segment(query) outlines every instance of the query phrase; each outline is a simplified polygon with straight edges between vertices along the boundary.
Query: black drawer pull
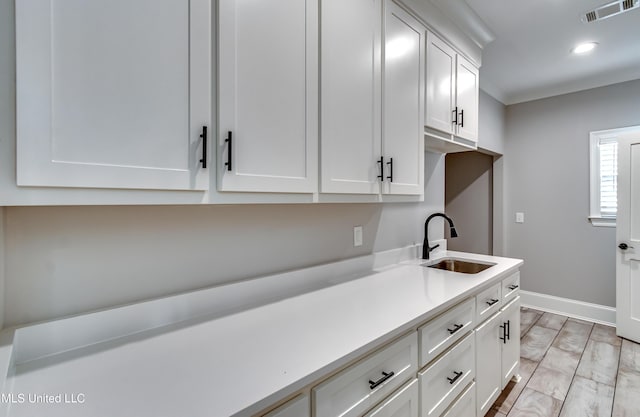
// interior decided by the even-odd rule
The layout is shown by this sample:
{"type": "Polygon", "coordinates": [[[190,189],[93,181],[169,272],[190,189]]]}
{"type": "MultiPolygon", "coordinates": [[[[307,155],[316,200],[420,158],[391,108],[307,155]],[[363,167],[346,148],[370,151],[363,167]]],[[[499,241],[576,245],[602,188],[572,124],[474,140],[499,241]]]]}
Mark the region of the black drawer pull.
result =
{"type": "Polygon", "coordinates": [[[460,116],[460,121],[459,125],[460,127],[464,127],[464,110],[462,109],[459,114],[460,116]]]}
{"type": "Polygon", "coordinates": [[[508,288],[508,289],[513,290],[517,289],[518,287],[519,289],[519,285],[515,284],[511,284],[513,285],[509,285],[508,288]]]}
{"type": "Polygon", "coordinates": [[[452,122],[454,125],[458,125],[458,117],[457,119],[458,113],[458,107],[455,107],[455,108],[452,112],[454,116],[452,122]]]}
{"type": "Polygon", "coordinates": [[[447,329],[447,330],[450,334],[454,334],[455,333],[463,327],[465,326],[462,324],[455,324],[453,329],[447,329]]]}
{"type": "Polygon", "coordinates": [[[508,324],[505,322],[504,324],[499,326],[503,331],[503,336],[501,337],[498,338],[503,341],[503,344],[506,344],[509,337],[508,334],[508,324]]]}
{"type": "Polygon", "coordinates": [[[385,157],[381,156],[377,163],[380,164],[380,175],[377,176],[378,179],[380,179],[380,181],[384,181],[384,158],[385,157]]]}
{"type": "Polygon", "coordinates": [[[202,133],[198,136],[203,139],[202,140],[202,159],[200,159],[201,165],[202,163],[202,169],[207,168],[207,126],[203,126],[202,129],[202,133]]]}
{"type": "Polygon", "coordinates": [[[463,372],[457,371],[459,372],[454,371],[455,377],[452,378],[448,377],[447,378],[450,384],[454,384],[456,380],[460,378],[463,374],[463,372]]]}
{"type": "Polygon", "coordinates": [[[390,158],[389,162],[387,162],[387,165],[389,165],[389,169],[390,175],[386,178],[391,182],[393,182],[393,158],[390,158]]]}
{"type": "Polygon", "coordinates": [[[228,143],[227,148],[227,160],[228,161],[223,164],[227,167],[227,171],[232,171],[232,132],[228,130],[228,136],[225,140],[225,143],[228,143]]]}
{"type": "Polygon", "coordinates": [[[387,373],[383,371],[382,374],[383,375],[379,380],[375,381],[369,380],[370,388],[372,390],[379,386],[379,385],[383,383],[394,376],[394,371],[387,373]]]}
{"type": "Polygon", "coordinates": [[[486,301],[486,304],[490,305],[488,306],[492,306],[500,301],[498,300],[500,299],[490,299],[490,301],[486,301]]]}

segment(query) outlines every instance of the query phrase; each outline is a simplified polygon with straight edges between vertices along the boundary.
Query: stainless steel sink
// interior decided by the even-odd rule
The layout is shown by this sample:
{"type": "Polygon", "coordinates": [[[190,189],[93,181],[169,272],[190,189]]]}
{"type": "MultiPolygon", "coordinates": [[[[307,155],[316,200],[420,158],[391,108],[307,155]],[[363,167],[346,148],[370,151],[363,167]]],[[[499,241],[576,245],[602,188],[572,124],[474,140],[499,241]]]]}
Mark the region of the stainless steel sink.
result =
{"type": "Polygon", "coordinates": [[[494,263],[484,263],[472,261],[466,261],[458,259],[450,258],[446,258],[438,261],[432,264],[424,264],[428,267],[455,272],[469,274],[476,274],[489,268],[495,265],[494,263]]]}

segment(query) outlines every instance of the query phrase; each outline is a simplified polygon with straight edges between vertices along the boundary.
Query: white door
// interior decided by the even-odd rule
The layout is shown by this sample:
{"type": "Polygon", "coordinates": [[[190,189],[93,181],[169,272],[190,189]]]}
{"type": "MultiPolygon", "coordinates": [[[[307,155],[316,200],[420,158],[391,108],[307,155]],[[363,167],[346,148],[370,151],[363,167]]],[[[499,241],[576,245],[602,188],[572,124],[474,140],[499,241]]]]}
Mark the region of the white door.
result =
{"type": "Polygon", "coordinates": [[[427,58],[425,124],[435,129],[448,133],[454,133],[453,116],[454,116],[456,55],[455,51],[439,38],[430,32],[427,32],[427,58]]]}
{"type": "Polygon", "coordinates": [[[477,141],[478,135],[478,117],[479,83],[479,72],[476,67],[462,56],[457,55],[456,68],[456,103],[457,115],[456,119],[457,125],[457,129],[454,133],[458,136],[473,141],[477,141]]]}
{"type": "Polygon", "coordinates": [[[217,158],[218,186],[219,191],[282,192],[317,192],[317,92],[318,40],[317,0],[246,1],[222,0],[218,4],[219,38],[218,64],[219,116],[217,158]]]}
{"type": "Polygon", "coordinates": [[[384,194],[408,194],[419,195],[424,193],[424,173],[423,169],[424,159],[424,141],[423,137],[424,121],[424,72],[425,28],[416,20],[392,1],[386,1],[385,23],[384,74],[383,101],[384,123],[382,155],[385,157],[384,194]]]}
{"type": "Polygon", "coordinates": [[[209,0],[64,0],[16,1],[17,183],[22,186],[42,186],[203,190],[208,188],[209,171],[203,167],[203,127],[210,127],[210,61],[211,13],[209,0]]]}
{"type": "Polygon", "coordinates": [[[616,285],[617,299],[616,303],[617,315],[617,335],[640,343],[640,133],[628,133],[620,136],[618,140],[618,207],[616,223],[617,250],[616,261],[616,285]]]}
{"type": "Polygon", "coordinates": [[[321,193],[334,193],[378,194],[380,190],[381,150],[381,55],[382,0],[320,0],[321,40],[321,193]]]}

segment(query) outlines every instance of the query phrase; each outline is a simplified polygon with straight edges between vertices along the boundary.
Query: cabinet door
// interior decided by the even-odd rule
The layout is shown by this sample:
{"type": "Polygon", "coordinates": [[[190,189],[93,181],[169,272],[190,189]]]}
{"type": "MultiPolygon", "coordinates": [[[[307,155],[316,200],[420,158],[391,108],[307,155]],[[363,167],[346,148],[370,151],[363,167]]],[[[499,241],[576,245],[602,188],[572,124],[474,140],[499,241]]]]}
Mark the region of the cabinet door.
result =
{"type": "Polygon", "coordinates": [[[376,194],[380,193],[380,182],[377,177],[380,172],[379,160],[381,156],[381,50],[382,0],[321,0],[321,122],[321,191],[325,193],[345,193],[376,194]]]}
{"type": "Polygon", "coordinates": [[[477,141],[478,135],[479,73],[477,68],[462,56],[457,55],[456,74],[456,102],[458,113],[457,122],[457,130],[456,135],[469,140],[477,141]]]}
{"type": "Polygon", "coordinates": [[[223,191],[282,192],[315,192],[317,188],[317,0],[284,0],[273,2],[221,0],[218,5],[219,38],[218,63],[219,120],[217,156],[218,190],[223,191]]]}
{"type": "Polygon", "coordinates": [[[502,334],[502,329],[500,328],[502,317],[500,313],[496,313],[483,324],[475,330],[476,342],[476,387],[477,409],[477,416],[484,416],[499,395],[501,390],[501,344],[504,342],[499,338],[502,334]]]}
{"type": "Polygon", "coordinates": [[[419,195],[424,193],[424,141],[423,137],[424,125],[424,72],[425,28],[416,20],[390,0],[387,0],[385,16],[384,82],[383,93],[384,101],[383,110],[384,114],[383,149],[382,154],[385,158],[385,194],[410,194],[419,195]]]}
{"type": "Polygon", "coordinates": [[[507,343],[502,344],[502,368],[501,388],[504,389],[511,378],[518,373],[519,369],[520,347],[520,297],[518,297],[503,309],[501,319],[502,325],[508,326],[508,332],[507,343]]]}
{"type": "Polygon", "coordinates": [[[456,52],[439,38],[430,32],[427,32],[427,58],[425,124],[446,133],[454,133],[454,126],[453,121],[455,102],[455,84],[456,52]]]}
{"type": "Polygon", "coordinates": [[[35,0],[16,2],[17,114],[17,185],[40,186],[201,190],[208,189],[209,172],[202,165],[202,126],[210,127],[210,2],[206,0],[68,0],[62,1],[35,0]]]}

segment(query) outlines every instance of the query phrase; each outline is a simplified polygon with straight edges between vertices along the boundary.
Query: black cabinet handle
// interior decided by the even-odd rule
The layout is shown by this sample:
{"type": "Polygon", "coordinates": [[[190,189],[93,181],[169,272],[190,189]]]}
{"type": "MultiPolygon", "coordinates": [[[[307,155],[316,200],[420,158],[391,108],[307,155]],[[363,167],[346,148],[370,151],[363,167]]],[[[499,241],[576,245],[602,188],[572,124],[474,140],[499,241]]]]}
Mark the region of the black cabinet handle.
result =
{"type": "Polygon", "coordinates": [[[377,177],[380,181],[384,181],[384,158],[382,155],[379,160],[377,162],[380,166],[380,175],[377,176],[377,177]]]}
{"type": "Polygon", "coordinates": [[[450,384],[454,384],[456,380],[460,378],[463,374],[463,372],[458,371],[454,371],[455,376],[452,379],[451,377],[447,377],[447,381],[448,380],[450,384]]]}
{"type": "Polygon", "coordinates": [[[503,341],[503,342],[505,345],[508,339],[507,331],[508,333],[507,327],[507,323],[503,323],[505,324],[499,326],[503,331],[503,336],[498,338],[503,341]]]}
{"type": "Polygon", "coordinates": [[[390,158],[389,162],[387,162],[387,165],[389,165],[389,171],[390,175],[386,177],[388,178],[390,182],[393,182],[393,158],[390,158]]]}
{"type": "Polygon", "coordinates": [[[515,284],[511,284],[513,285],[509,285],[508,288],[508,289],[513,290],[517,289],[518,287],[519,289],[519,285],[515,284]]]}
{"type": "Polygon", "coordinates": [[[618,245],[618,249],[619,248],[622,250],[627,250],[629,248],[633,248],[633,247],[628,245],[628,244],[623,242],[618,245]]]}
{"type": "Polygon", "coordinates": [[[202,133],[198,136],[203,139],[202,140],[202,158],[199,160],[202,164],[202,168],[207,168],[207,126],[203,126],[202,129],[202,133]]]}
{"type": "Polygon", "coordinates": [[[497,303],[498,301],[499,303],[499,299],[490,299],[490,301],[486,301],[486,305],[487,303],[490,307],[491,306],[497,303]]]}
{"type": "Polygon", "coordinates": [[[462,324],[455,324],[453,329],[447,329],[447,330],[450,334],[454,334],[455,333],[463,327],[465,326],[462,324]]]}
{"type": "Polygon", "coordinates": [[[459,124],[458,123],[458,118],[457,120],[458,112],[458,108],[457,105],[453,111],[454,117],[452,123],[455,125],[459,124]]]}
{"type": "Polygon", "coordinates": [[[506,325],[506,335],[507,340],[510,340],[510,320],[507,320],[506,325]]]}
{"type": "Polygon", "coordinates": [[[464,127],[464,110],[462,109],[459,114],[460,116],[460,127],[464,127]]]}
{"type": "Polygon", "coordinates": [[[225,138],[225,143],[227,143],[227,161],[224,165],[227,167],[227,171],[232,171],[232,132],[228,130],[228,135],[226,139],[225,138]]]}
{"type": "Polygon", "coordinates": [[[376,388],[378,386],[394,376],[394,371],[387,373],[383,371],[382,373],[382,377],[376,381],[369,380],[370,388],[372,390],[376,388]]]}

